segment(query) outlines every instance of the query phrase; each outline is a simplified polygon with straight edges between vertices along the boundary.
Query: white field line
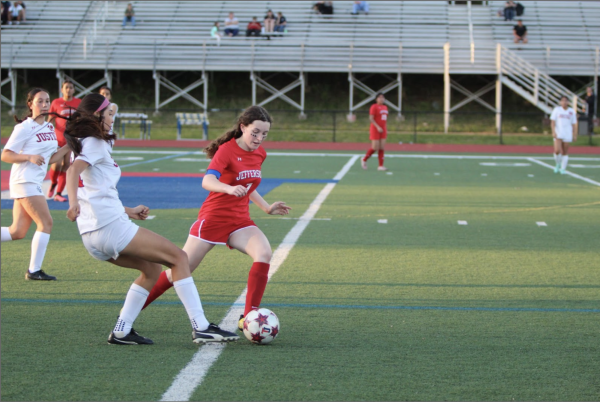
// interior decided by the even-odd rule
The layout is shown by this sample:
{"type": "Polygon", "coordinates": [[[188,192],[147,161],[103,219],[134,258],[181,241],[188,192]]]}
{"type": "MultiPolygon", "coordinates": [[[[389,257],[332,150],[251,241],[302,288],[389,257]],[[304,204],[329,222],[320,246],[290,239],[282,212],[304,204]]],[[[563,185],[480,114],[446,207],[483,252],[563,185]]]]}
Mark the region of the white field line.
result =
{"type": "MultiPolygon", "coordinates": [[[[452,155],[430,154],[386,154],[386,158],[444,159],[457,159],[494,160],[528,160],[531,156],[507,156],[485,155],[452,155]]],[[[288,152],[268,152],[269,156],[286,156],[309,157],[344,157],[363,156],[363,154],[349,153],[310,153],[288,152]]],[[[147,150],[113,150],[112,154],[133,154],[178,155],[205,155],[200,151],[191,152],[183,151],[169,151],[147,150]]],[[[600,161],[600,157],[570,157],[570,161],[600,161]]],[[[553,157],[535,157],[539,160],[553,160],[553,157]]]]}
{"type": "MultiPolygon", "coordinates": [[[[203,346],[196,352],[191,360],[174,379],[173,383],[162,396],[161,401],[188,401],[195,390],[202,382],[211,367],[219,357],[226,344],[208,344],[203,346]]],[[[312,202],[309,207],[294,226],[288,233],[273,254],[269,274],[269,279],[274,275],[286,259],[303,232],[316,214],[337,183],[328,183],[312,202]]],[[[236,331],[238,320],[243,311],[247,287],[236,300],[225,317],[219,325],[224,329],[230,331],[236,331]]],[[[334,179],[339,181],[346,174],[359,157],[357,154],[348,161],[334,179]]]]}
{"type": "MultiPolygon", "coordinates": [[[[600,183],[591,179],[587,178],[571,172],[570,171],[566,171],[566,175],[567,174],[573,177],[584,181],[591,184],[598,186],[600,186],[600,183]]],[[[529,158],[527,159],[542,166],[546,167],[550,169],[554,169],[554,166],[549,165],[534,158],[529,158]]]]}

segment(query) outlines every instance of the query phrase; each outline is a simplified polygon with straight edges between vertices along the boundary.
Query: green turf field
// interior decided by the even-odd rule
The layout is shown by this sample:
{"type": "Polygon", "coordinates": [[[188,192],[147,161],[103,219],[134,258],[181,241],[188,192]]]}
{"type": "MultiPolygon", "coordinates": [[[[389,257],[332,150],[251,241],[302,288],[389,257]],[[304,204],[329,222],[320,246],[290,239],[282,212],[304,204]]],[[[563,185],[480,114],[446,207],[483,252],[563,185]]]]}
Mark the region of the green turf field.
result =
{"type": "MultiPolygon", "coordinates": [[[[392,157],[385,159],[391,174],[375,171],[376,157],[365,172],[357,161],[326,199],[268,286],[262,304],[278,314],[283,331],[271,346],[256,346],[243,339],[226,347],[190,400],[583,400],[600,400],[600,185],[600,157],[572,158],[570,171],[593,182],[568,175],[560,176],[535,161],[553,165],[552,160],[515,155],[518,159],[392,157]]],[[[3,400],[158,400],[199,348],[191,342],[188,317],[172,289],[141,314],[134,327],[156,343],[148,347],[118,347],[106,343],[126,293],[137,273],[96,261],[86,253],[75,225],[67,220],[64,211],[53,211],[54,228],[44,268],[60,279],[52,283],[32,283],[24,280],[33,228],[24,242],[3,243],[1,255],[1,391],[3,400]]],[[[215,247],[194,275],[209,320],[219,323],[244,288],[251,261],[241,253],[215,247]]],[[[293,155],[271,152],[263,167],[263,178],[332,179],[352,157],[338,152],[327,156],[293,155]]],[[[125,172],[200,172],[208,166],[201,154],[155,154],[119,149],[115,157],[125,172]]],[[[155,219],[140,223],[182,246],[198,209],[152,209],[155,219]]],[[[291,218],[300,218],[326,184],[286,182],[264,196],[269,201],[283,200],[293,207],[291,218]]],[[[252,216],[276,249],[298,220],[267,216],[251,205],[252,216]]],[[[11,224],[11,210],[2,210],[2,226],[11,224]]],[[[139,202],[152,206],[151,198],[139,202]]]]}

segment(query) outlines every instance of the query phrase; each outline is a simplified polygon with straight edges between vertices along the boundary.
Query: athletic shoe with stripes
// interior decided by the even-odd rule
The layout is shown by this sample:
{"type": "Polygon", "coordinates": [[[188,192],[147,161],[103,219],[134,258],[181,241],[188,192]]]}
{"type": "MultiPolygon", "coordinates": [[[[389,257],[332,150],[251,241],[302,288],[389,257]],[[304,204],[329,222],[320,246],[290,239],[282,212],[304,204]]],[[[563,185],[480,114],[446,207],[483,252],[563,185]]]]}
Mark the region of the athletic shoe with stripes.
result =
{"type": "Polygon", "coordinates": [[[222,329],[216,325],[211,323],[207,329],[202,331],[194,330],[192,334],[192,339],[194,343],[221,342],[239,341],[239,336],[231,332],[222,329]]]}
{"type": "Polygon", "coordinates": [[[124,345],[152,345],[153,341],[150,339],[142,336],[132,329],[129,334],[124,337],[120,338],[116,336],[113,331],[109,336],[108,341],[109,344],[124,345]]]}

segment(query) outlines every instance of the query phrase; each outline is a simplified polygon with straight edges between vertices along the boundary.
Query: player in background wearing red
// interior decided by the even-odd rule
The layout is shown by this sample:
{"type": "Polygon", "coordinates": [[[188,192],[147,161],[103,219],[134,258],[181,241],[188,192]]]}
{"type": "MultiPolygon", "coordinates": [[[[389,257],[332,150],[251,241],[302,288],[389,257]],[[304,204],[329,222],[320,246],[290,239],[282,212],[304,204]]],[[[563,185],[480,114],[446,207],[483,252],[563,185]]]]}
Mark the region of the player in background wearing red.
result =
{"type": "MultiPolygon", "coordinates": [[[[267,155],[261,144],[266,138],[271,126],[272,120],[267,111],[259,106],[252,106],[244,111],[233,128],[211,143],[204,151],[211,160],[201,186],[210,192],[199,213],[198,219],[191,227],[187,241],[183,249],[188,255],[191,273],[197,268],[207,253],[217,244],[226,245],[250,256],[254,261],[249,273],[244,314],[239,317],[238,328],[242,331],[243,319],[251,310],[259,307],[267,284],[272,252],[268,239],[250,218],[249,201],[254,203],[267,214],[276,215],[288,215],[290,208],[284,202],[278,201],[271,204],[267,203],[256,190],[261,181],[261,166],[267,155]]],[[[160,278],[147,299],[146,306],[161,295],[172,286],[172,278],[171,269],[161,273],[160,278]]]]}
{"type": "Polygon", "coordinates": [[[1,242],[24,239],[33,221],[37,227],[32,240],[30,266],[25,276],[26,280],[57,280],[54,276],[48,275],[41,269],[53,225],[53,220],[42,190],[42,184],[48,169],[48,165],[63,159],[68,154],[69,148],[65,146],[58,150],[58,144],[53,125],[45,121],[45,115],[50,107],[50,98],[48,92],[39,88],[34,88],[28,94],[26,103],[29,110],[27,118],[23,120],[15,119],[18,123],[15,127],[0,157],[3,162],[12,164],[10,179],[10,197],[14,199],[13,214],[13,221],[10,227],[1,227],[1,242]]]}
{"type": "Polygon", "coordinates": [[[376,96],[376,103],[371,106],[369,113],[369,118],[371,123],[370,128],[370,133],[371,147],[366,154],[361,160],[361,165],[363,169],[367,170],[367,160],[376,152],[378,152],[378,158],[379,162],[378,171],[385,171],[389,170],[384,165],[384,148],[387,136],[387,127],[388,109],[386,105],[384,104],[385,100],[383,93],[378,93],[376,96]]]}
{"type": "MultiPolygon", "coordinates": [[[[50,113],[55,113],[61,116],[70,117],[80,104],[81,100],[73,97],[75,92],[74,85],[71,81],[65,80],[62,85],[61,89],[62,97],[53,100],[50,109],[50,113]]],[[[65,202],[68,200],[61,195],[66,185],[66,173],[70,164],[70,156],[67,154],[63,159],[52,166],[51,181],[51,185],[47,197],[59,202],[65,202]]],[[[50,114],[48,120],[50,122],[54,121],[56,134],[59,146],[63,147],[66,143],[64,136],[67,120],[59,118],[50,114]]]]}
{"type": "Polygon", "coordinates": [[[82,101],[77,110],[69,120],[65,133],[68,144],[75,154],[75,159],[67,174],[68,189],[70,195],[67,216],[71,221],[76,221],[84,246],[92,257],[121,267],[139,270],[140,275],[131,286],[116,324],[108,339],[108,343],[122,345],[153,344],[151,340],[140,335],[133,329],[133,324],[142,309],[148,295],[161,273],[163,264],[172,269],[175,289],[186,310],[193,328],[192,339],[194,343],[234,341],[240,339],[236,334],[222,330],[217,326],[208,322],[204,314],[198,292],[190,273],[187,254],[165,238],[151,231],[136,225],[129,219],[146,220],[150,209],[142,205],[133,208],[123,207],[116,187],[122,172],[112,157],[112,147],[115,136],[109,134],[113,121],[113,111],[108,100],[99,94],[88,94],[82,101]],[[80,176],[84,186],[79,186],[80,176]]]}

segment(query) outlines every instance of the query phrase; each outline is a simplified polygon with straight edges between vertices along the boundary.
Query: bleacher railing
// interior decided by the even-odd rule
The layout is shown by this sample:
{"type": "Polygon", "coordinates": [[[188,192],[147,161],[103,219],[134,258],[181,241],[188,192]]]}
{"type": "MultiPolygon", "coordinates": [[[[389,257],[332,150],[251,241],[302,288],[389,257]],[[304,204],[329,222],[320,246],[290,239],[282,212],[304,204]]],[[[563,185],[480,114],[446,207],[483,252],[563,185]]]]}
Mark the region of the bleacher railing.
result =
{"type": "Polygon", "coordinates": [[[518,55],[513,51],[498,43],[498,52],[501,58],[501,72],[504,78],[509,78],[512,82],[503,81],[503,82],[526,98],[532,103],[549,114],[556,105],[558,105],[562,96],[567,96],[578,113],[583,113],[585,102],[572,92],[545,73],[518,55]],[[519,86],[521,90],[514,87],[515,84],[519,86]]]}

